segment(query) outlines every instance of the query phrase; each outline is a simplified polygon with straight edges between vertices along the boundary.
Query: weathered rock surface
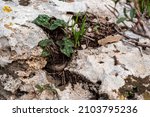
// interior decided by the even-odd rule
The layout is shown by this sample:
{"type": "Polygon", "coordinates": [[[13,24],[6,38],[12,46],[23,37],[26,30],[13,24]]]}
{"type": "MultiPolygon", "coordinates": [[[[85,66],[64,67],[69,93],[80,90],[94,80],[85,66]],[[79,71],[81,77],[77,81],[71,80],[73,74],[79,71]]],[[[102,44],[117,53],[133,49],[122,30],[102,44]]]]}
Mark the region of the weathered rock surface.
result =
{"type": "MultiPolygon", "coordinates": [[[[74,2],[68,3],[57,0],[31,0],[27,3],[22,0],[18,1],[19,0],[6,1],[8,2],[0,1],[0,70],[0,99],[91,99],[95,97],[94,99],[122,99],[123,95],[125,98],[125,93],[135,92],[134,98],[139,99],[150,99],[150,71],[150,51],[147,47],[146,50],[142,50],[136,47],[126,43],[123,43],[122,41],[97,48],[98,49],[92,49],[78,50],[78,54],[73,59],[71,63],[67,66],[66,70],[73,72],[85,77],[88,81],[88,85],[80,83],[74,84],[74,89],[71,84],[65,87],[63,91],[56,88],[49,89],[53,82],[51,76],[47,74],[47,72],[43,70],[47,62],[46,59],[40,56],[42,51],[38,46],[39,41],[48,37],[41,28],[40,28],[31,22],[40,14],[46,14],[50,16],[54,16],[57,18],[64,19],[66,22],[70,17],[70,15],[66,15],[66,12],[84,12],[87,10],[94,13],[103,18],[108,17],[114,22],[115,18],[106,7],[106,5],[114,5],[113,1],[107,0],[89,0],[85,0],[74,2]],[[43,92],[39,92],[36,85],[44,86],[43,92]],[[57,95],[56,90],[58,93],[57,95]]],[[[139,40],[142,42],[146,41],[147,44],[150,44],[149,40],[143,39],[139,40]]],[[[82,79],[83,81],[86,79],[82,79]]]]}
{"type": "MultiPolygon", "coordinates": [[[[125,85],[127,83],[125,79],[132,75],[135,79],[141,79],[141,82],[137,83],[142,85],[144,85],[143,86],[147,84],[147,89],[149,92],[149,80],[146,84],[142,84],[145,79],[145,78],[150,76],[150,62],[149,64],[150,57],[147,51],[147,54],[143,53],[145,52],[140,52],[139,48],[120,41],[120,42],[115,43],[100,47],[96,49],[91,49],[91,48],[84,50],[78,50],[78,55],[74,57],[74,58],[70,64],[66,69],[73,72],[83,75],[89,80],[94,83],[101,81],[102,83],[99,89],[99,94],[102,93],[106,93],[109,95],[110,99],[119,99],[119,95],[120,95],[119,89],[125,85]]],[[[132,85],[139,88],[139,87],[131,83],[130,85],[132,85]]],[[[145,93],[143,90],[143,94],[145,93]]]]}
{"type": "Polygon", "coordinates": [[[74,85],[74,87],[73,89],[71,84],[70,84],[66,87],[64,91],[59,91],[58,89],[59,98],[62,100],[87,100],[92,98],[93,96],[93,94],[87,90],[83,89],[82,85],[77,83],[77,84],[74,85]]]}
{"type": "MultiPolygon", "coordinates": [[[[0,6],[1,11],[0,14],[0,67],[0,75],[1,87],[3,91],[3,95],[5,95],[6,99],[10,99],[8,97],[12,95],[16,95],[18,93],[22,92],[17,90],[22,87],[25,84],[32,84],[30,81],[29,83],[22,81],[28,78],[33,77],[31,74],[35,72],[35,76],[37,72],[37,71],[41,69],[46,65],[46,61],[44,58],[40,57],[42,51],[41,48],[37,47],[39,41],[43,39],[43,38],[47,38],[46,34],[44,33],[42,29],[31,23],[32,21],[40,12],[38,14],[38,10],[37,10],[30,6],[23,6],[19,5],[18,0],[13,0],[15,1],[6,1],[8,2],[1,1],[0,6]]],[[[31,92],[30,91],[30,90],[26,91],[23,92],[31,92]]],[[[46,79],[45,76],[44,79],[46,79]]],[[[41,73],[42,75],[42,70],[41,73]]]]}
{"type": "Polygon", "coordinates": [[[46,66],[46,59],[41,57],[42,48],[37,47],[40,40],[48,38],[47,37],[43,30],[31,22],[40,14],[46,14],[50,16],[54,16],[57,18],[63,19],[66,21],[71,17],[65,14],[67,11],[72,12],[77,12],[81,11],[82,12],[86,11],[86,5],[80,2],[66,3],[61,1],[55,0],[33,0],[27,1],[19,0],[21,1],[15,0],[11,1],[0,1],[0,10],[1,8],[0,17],[0,77],[1,85],[0,83],[1,91],[0,95],[6,99],[53,99],[53,97],[47,98],[49,94],[45,90],[40,96],[36,97],[35,93],[37,93],[37,88],[34,87],[37,85],[44,85],[51,84],[51,76],[47,76],[45,71],[41,70],[46,66]]]}

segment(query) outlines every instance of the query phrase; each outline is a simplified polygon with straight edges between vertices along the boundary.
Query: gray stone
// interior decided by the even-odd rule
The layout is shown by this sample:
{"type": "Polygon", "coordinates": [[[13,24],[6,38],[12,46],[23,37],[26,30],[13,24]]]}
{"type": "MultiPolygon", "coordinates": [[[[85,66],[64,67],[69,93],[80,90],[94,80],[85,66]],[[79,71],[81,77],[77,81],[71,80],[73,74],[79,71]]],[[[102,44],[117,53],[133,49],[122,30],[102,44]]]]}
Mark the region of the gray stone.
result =
{"type": "Polygon", "coordinates": [[[70,65],[65,69],[70,71],[75,72],[84,76],[89,80],[94,83],[95,83],[100,80],[102,83],[99,90],[99,94],[103,92],[108,94],[109,95],[111,99],[117,99],[117,98],[119,94],[118,93],[119,88],[120,88],[125,85],[125,79],[130,75],[141,78],[141,79],[146,77],[150,75],[150,64],[149,59],[150,61],[150,56],[146,54],[143,53],[142,57],[140,51],[138,48],[128,44],[126,45],[120,41],[120,42],[115,43],[100,47],[96,49],[91,49],[91,48],[83,50],[78,50],[78,52],[77,56],[75,56],[70,64],[70,65]],[[115,89],[117,92],[114,92],[115,89]]]}

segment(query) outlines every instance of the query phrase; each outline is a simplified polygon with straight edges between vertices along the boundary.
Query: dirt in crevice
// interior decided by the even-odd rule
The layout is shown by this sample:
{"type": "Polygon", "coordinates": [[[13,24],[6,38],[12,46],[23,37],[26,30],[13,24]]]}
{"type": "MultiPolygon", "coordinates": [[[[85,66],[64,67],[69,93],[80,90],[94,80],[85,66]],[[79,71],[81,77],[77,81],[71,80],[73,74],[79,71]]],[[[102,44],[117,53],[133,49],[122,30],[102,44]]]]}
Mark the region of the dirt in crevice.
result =
{"type": "Polygon", "coordinates": [[[93,96],[89,99],[91,100],[106,99],[104,100],[109,99],[109,96],[107,94],[103,93],[99,94],[99,90],[101,85],[101,81],[96,82],[98,83],[93,83],[90,81],[84,76],[78,74],[78,73],[67,71],[69,70],[65,70],[62,72],[49,73],[49,75],[50,75],[54,78],[55,82],[54,85],[55,83],[56,88],[58,88],[63,91],[68,84],[71,83],[72,85],[73,90],[76,90],[74,86],[75,84],[79,83],[82,87],[84,90],[88,90],[93,96]]]}
{"type": "Polygon", "coordinates": [[[6,100],[13,94],[10,92],[5,90],[2,85],[0,80],[0,100],[6,100]]]}
{"type": "MultiPolygon", "coordinates": [[[[12,76],[13,78],[14,79],[15,79],[19,78],[17,74],[14,72],[21,70],[22,71],[26,71],[29,66],[26,64],[24,60],[17,60],[19,61],[15,61],[9,64],[4,67],[0,66],[0,75],[2,75],[6,74],[8,76],[12,76]]],[[[5,99],[9,99],[12,94],[10,91],[5,90],[3,84],[2,86],[2,82],[0,78],[0,98],[5,99]]],[[[3,81],[3,83],[7,82],[8,81],[3,81]]]]}
{"type": "Polygon", "coordinates": [[[21,71],[26,71],[29,66],[27,66],[29,65],[25,63],[25,60],[19,60],[15,61],[12,61],[14,62],[10,63],[4,67],[0,66],[0,75],[7,74],[5,75],[10,75],[15,78],[18,78],[18,76],[15,72],[20,70],[21,71]]]}
{"type": "Polygon", "coordinates": [[[134,99],[138,99],[136,97],[136,95],[142,95],[144,98],[145,94],[147,96],[146,98],[150,99],[150,76],[148,76],[144,78],[140,78],[133,76],[128,76],[125,80],[125,85],[119,89],[120,94],[127,98],[128,99],[132,99],[130,100],[134,99]]]}
{"type": "Polygon", "coordinates": [[[15,95],[17,98],[27,94],[30,92],[22,91],[18,88],[15,93],[15,95]]]}
{"type": "MultiPolygon", "coordinates": [[[[86,31],[85,35],[81,41],[81,45],[86,45],[86,47],[91,47],[95,48],[101,46],[98,44],[98,40],[102,39],[108,36],[117,34],[117,32],[115,28],[116,24],[114,23],[110,23],[107,18],[107,17],[101,21],[101,18],[96,16],[96,15],[86,12],[88,13],[85,14],[86,18],[86,31]]],[[[81,17],[79,17],[79,27],[81,27],[82,21],[84,15],[81,15],[81,17]]],[[[78,48],[81,49],[81,47],[78,48]]]]}
{"type": "Polygon", "coordinates": [[[19,5],[24,6],[28,6],[30,4],[31,0],[19,0],[18,3],[19,1],[19,5]]]}

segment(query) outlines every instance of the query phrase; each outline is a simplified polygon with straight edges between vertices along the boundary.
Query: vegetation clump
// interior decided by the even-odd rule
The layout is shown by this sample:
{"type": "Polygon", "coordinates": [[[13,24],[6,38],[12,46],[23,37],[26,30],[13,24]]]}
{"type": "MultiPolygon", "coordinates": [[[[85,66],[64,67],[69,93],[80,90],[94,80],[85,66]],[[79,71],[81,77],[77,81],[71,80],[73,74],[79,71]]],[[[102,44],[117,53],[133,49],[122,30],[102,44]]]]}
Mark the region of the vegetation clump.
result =
{"type": "Polygon", "coordinates": [[[49,39],[43,39],[43,40],[39,42],[39,46],[43,49],[42,56],[46,57],[50,55],[49,46],[56,45],[58,45],[60,52],[67,56],[67,57],[71,57],[72,53],[73,53],[73,49],[78,47],[80,46],[80,42],[85,32],[86,22],[85,24],[86,19],[85,15],[82,21],[81,27],[78,28],[78,30],[74,27],[77,26],[79,21],[78,22],[79,14],[76,17],[75,21],[72,25],[71,30],[68,29],[71,28],[67,25],[69,24],[64,21],[65,20],[58,19],[51,17],[47,16],[49,15],[41,14],[43,15],[40,15],[32,22],[39,26],[46,29],[51,32],[55,35],[54,33],[58,31],[62,33],[64,35],[60,37],[62,38],[60,39],[55,38],[49,39]]]}

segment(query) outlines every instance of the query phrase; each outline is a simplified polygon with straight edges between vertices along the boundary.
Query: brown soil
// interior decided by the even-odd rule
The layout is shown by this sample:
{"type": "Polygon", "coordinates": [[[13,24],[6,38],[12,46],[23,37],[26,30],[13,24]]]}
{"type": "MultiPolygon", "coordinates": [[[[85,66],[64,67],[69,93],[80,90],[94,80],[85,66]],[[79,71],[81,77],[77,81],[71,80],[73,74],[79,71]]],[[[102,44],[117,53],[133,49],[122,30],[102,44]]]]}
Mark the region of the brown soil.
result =
{"type": "Polygon", "coordinates": [[[114,27],[116,25],[113,23],[109,23],[107,19],[108,18],[102,20],[104,21],[101,21],[101,19],[96,17],[95,15],[91,14],[87,14],[86,18],[87,16],[86,21],[87,27],[91,29],[91,32],[88,32],[87,30],[86,35],[94,40],[94,41],[91,40],[87,38],[84,38],[81,42],[81,44],[87,44],[87,47],[97,47],[99,46],[98,41],[99,40],[104,38],[110,35],[113,35],[117,33],[117,32],[114,27]]]}

